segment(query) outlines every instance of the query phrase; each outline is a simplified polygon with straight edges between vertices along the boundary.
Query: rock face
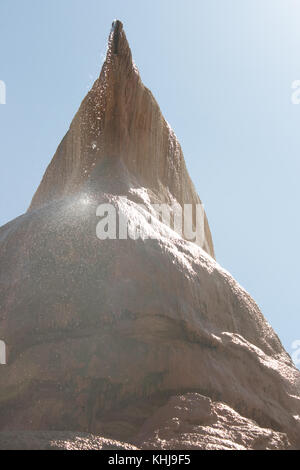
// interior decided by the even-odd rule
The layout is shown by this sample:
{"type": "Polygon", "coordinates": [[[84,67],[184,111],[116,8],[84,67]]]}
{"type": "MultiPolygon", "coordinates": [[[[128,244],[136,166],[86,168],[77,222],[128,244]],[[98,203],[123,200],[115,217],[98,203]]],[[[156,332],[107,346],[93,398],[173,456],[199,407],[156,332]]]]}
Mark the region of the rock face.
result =
{"type": "Polygon", "coordinates": [[[7,346],[7,366],[0,366],[0,429],[3,433],[1,443],[8,432],[53,431],[88,433],[135,445],[140,448],[201,448],[213,449],[300,448],[300,375],[272,329],[251,297],[214,259],[213,246],[206,216],[202,219],[204,238],[200,245],[187,241],[154,217],[150,227],[147,215],[153,214],[152,203],[199,204],[200,200],[187,173],[181,149],[173,132],[164,119],[152,95],[143,85],[133,61],[121,23],[115,22],[110,36],[107,57],[100,76],[83,102],[49,167],[27,213],[0,229],[0,333],[7,346]],[[150,239],[100,240],[96,237],[96,210],[100,203],[108,203],[152,235],[150,239]]]}
{"type": "MultiPolygon", "coordinates": [[[[50,164],[28,210],[36,209],[67,196],[75,194],[82,190],[87,181],[94,180],[94,189],[98,189],[99,183],[98,173],[99,163],[107,159],[111,165],[118,165],[120,160],[132,177],[129,186],[133,187],[132,176],[135,180],[135,185],[139,190],[144,189],[147,193],[147,197],[152,203],[185,204],[198,205],[201,201],[188,174],[180,145],[173,131],[162,115],[159,107],[150,91],[143,85],[136,67],[121,23],[117,21],[113,23],[108,45],[107,56],[99,78],[84,100],[67,133],[50,164]]],[[[205,236],[201,247],[213,257],[214,252],[211,234],[205,214],[203,222],[205,236]]],[[[126,181],[121,175],[122,184],[117,180],[115,187],[118,194],[122,194],[126,181]]]]}
{"type": "Polygon", "coordinates": [[[163,449],[168,450],[181,449],[220,450],[286,450],[291,447],[286,434],[260,427],[253,421],[242,416],[225,404],[213,402],[210,398],[202,396],[196,393],[189,393],[184,395],[172,397],[166,405],[155,412],[153,416],[144,423],[136,439],[142,449],[163,449]]]}
{"type": "Polygon", "coordinates": [[[14,432],[0,433],[0,450],[68,450],[72,451],[77,450],[83,451],[84,450],[140,450],[134,446],[109,439],[103,438],[89,434],[58,431],[54,432],[45,431],[39,432],[32,432],[14,432]]]}

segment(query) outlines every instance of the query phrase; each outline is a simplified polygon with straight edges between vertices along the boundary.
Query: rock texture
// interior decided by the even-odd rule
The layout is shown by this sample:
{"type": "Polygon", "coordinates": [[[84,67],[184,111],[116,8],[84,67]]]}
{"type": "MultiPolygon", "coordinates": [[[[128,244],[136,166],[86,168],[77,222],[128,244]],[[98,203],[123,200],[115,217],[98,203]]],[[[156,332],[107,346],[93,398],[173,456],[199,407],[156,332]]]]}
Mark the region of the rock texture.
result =
{"type": "Polygon", "coordinates": [[[214,252],[206,216],[202,219],[206,238],[201,246],[183,239],[156,218],[150,227],[147,217],[153,202],[174,202],[195,204],[200,201],[188,176],[179,144],[151,94],[143,85],[132,59],[121,23],[115,22],[110,36],[107,58],[99,78],[83,103],[49,167],[27,213],[0,229],[0,332],[7,345],[8,365],[0,367],[0,430],[4,432],[45,431],[87,433],[135,445],[140,448],[251,448],[300,448],[300,375],[272,329],[251,297],[213,258],[214,252]],[[99,204],[109,202],[154,239],[100,240],[96,237],[96,209],[99,204]],[[145,212],[139,210],[138,203],[144,203],[145,212]]]}
{"type": "Polygon", "coordinates": [[[78,450],[139,450],[134,446],[109,439],[103,438],[89,434],[66,432],[52,432],[46,431],[42,432],[30,432],[14,432],[0,433],[0,450],[71,450],[69,451],[78,450]]]}
{"type": "Polygon", "coordinates": [[[174,450],[190,449],[199,450],[286,450],[290,449],[290,443],[285,433],[276,432],[270,429],[259,427],[253,420],[247,419],[225,404],[213,401],[209,398],[196,393],[190,393],[180,396],[172,397],[165,406],[155,411],[154,415],[144,423],[136,439],[142,448],[151,450],[155,449],[174,450]]]}

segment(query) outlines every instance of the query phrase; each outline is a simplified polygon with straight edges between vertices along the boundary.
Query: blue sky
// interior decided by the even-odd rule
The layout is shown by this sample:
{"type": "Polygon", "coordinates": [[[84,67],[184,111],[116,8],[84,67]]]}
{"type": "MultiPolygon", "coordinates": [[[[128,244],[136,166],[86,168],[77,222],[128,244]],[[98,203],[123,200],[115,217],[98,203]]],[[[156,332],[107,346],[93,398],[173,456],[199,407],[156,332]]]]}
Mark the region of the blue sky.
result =
{"type": "Polygon", "coordinates": [[[144,83],[150,88],[181,142],[189,171],[207,211],[215,245],[217,259],[253,296],[289,351],[293,341],[300,338],[298,270],[300,262],[299,186],[300,106],[291,104],[291,83],[300,77],[300,0],[153,0],[149,1],[133,0],[0,0],[0,79],[7,84],[7,105],[0,105],[0,226],[26,210],[46,168],[86,93],[100,72],[111,22],[116,18],[122,21],[144,83]]]}

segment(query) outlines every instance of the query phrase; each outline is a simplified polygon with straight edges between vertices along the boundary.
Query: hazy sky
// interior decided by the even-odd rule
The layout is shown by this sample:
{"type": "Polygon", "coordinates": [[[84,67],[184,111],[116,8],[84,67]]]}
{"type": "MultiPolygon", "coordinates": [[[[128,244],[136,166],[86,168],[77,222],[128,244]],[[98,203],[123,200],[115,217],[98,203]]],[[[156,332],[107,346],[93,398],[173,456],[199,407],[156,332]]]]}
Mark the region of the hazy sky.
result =
{"type": "Polygon", "coordinates": [[[291,83],[300,78],[300,1],[296,0],[143,0],[0,0],[0,79],[7,84],[7,105],[0,105],[0,206],[0,226],[26,210],[46,168],[86,93],[99,73],[111,24],[116,17],[122,20],[138,67],[144,82],[152,91],[181,142],[189,171],[207,211],[214,241],[217,259],[253,296],[289,351],[294,340],[300,339],[298,268],[300,261],[299,243],[300,227],[298,213],[299,191],[300,107],[291,103],[291,83]]]}

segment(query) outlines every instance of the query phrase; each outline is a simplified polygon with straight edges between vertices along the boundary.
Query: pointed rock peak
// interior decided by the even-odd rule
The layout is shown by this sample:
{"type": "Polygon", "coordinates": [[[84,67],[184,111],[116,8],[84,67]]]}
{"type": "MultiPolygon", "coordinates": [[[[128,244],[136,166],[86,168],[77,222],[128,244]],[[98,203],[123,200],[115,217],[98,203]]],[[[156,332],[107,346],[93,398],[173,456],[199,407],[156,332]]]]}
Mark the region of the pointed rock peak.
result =
{"type": "Polygon", "coordinates": [[[122,22],[118,20],[113,21],[108,41],[108,46],[107,57],[111,58],[111,55],[116,55],[121,56],[124,51],[130,50],[126,36],[124,31],[122,22]]]}
{"type": "MultiPolygon", "coordinates": [[[[106,58],[99,77],[82,103],[66,135],[59,146],[32,201],[29,211],[77,193],[92,180],[94,189],[97,185],[97,176],[103,159],[116,159],[121,161],[120,168],[125,168],[142,187],[150,193],[153,201],[170,204],[177,203],[181,205],[188,204],[196,205],[201,202],[187,171],[181,147],[173,131],[164,118],[157,103],[152,94],[143,84],[133,60],[130,48],[121,22],[117,20],[113,22],[109,38],[106,58]]],[[[203,222],[205,238],[202,248],[214,257],[212,240],[207,220],[205,215],[203,222]]]]}
{"type": "Polygon", "coordinates": [[[127,40],[125,32],[123,28],[123,24],[120,20],[115,20],[112,24],[112,26],[109,37],[106,58],[102,71],[106,69],[109,65],[113,64],[115,72],[119,67],[124,72],[124,68],[130,69],[136,72],[138,71],[134,63],[132,58],[132,54],[127,40]]]}
{"type": "MultiPolygon", "coordinates": [[[[118,51],[119,41],[121,37],[121,35],[123,31],[123,25],[121,21],[117,20],[115,20],[112,24],[111,34],[110,36],[110,40],[112,44],[113,48],[113,52],[114,54],[118,54],[118,51]]],[[[124,32],[123,35],[124,37],[124,32]]]]}

